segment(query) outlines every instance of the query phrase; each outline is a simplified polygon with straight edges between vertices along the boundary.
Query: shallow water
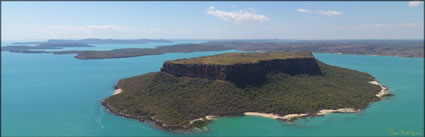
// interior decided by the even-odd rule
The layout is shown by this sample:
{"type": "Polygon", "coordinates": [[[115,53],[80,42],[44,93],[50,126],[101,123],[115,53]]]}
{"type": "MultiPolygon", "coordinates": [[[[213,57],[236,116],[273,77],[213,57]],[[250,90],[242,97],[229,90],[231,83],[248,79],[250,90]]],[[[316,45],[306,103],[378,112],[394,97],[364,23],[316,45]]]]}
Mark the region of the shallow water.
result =
{"type": "MultiPolygon", "coordinates": [[[[32,135],[45,136],[50,135],[63,136],[67,135],[78,136],[98,135],[103,136],[107,135],[111,136],[118,135],[136,136],[177,135],[173,133],[168,133],[155,128],[148,124],[116,116],[107,112],[100,104],[103,99],[113,94],[113,86],[120,79],[151,72],[159,71],[163,61],[180,58],[188,58],[236,51],[230,50],[229,51],[213,52],[174,53],[158,55],[127,58],[92,60],[79,60],[72,57],[75,55],[30,54],[2,52],[2,70],[1,74],[2,104],[2,135],[7,136],[12,135],[19,136],[32,135]]],[[[320,117],[301,119],[291,122],[280,122],[276,120],[252,116],[223,118],[213,121],[208,127],[208,132],[194,133],[188,135],[200,135],[241,136],[250,135],[255,136],[316,135],[354,135],[387,136],[402,130],[423,133],[424,112],[423,108],[424,76],[424,59],[378,56],[341,55],[329,54],[313,54],[320,60],[326,63],[370,73],[382,84],[389,87],[390,91],[396,95],[392,98],[372,104],[363,112],[351,114],[332,114],[320,117]]]]}

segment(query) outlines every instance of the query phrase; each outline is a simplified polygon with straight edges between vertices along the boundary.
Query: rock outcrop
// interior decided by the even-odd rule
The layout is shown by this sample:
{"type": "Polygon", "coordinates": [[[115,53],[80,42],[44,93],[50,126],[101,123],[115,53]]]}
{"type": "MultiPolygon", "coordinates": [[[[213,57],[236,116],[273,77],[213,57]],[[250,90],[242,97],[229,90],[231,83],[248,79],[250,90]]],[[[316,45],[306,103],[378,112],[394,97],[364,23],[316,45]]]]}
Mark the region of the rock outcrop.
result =
{"type": "Polygon", "coordinates": [[[257,62],[251,63],[220,64],[204,64],[200,63],[192,64],[176,63],[169,61],[165,62],[162,67],[160,71],[179,76],[214,79],[219,80],[227,80],[231,81],[235,83],[258,84],[264,82],[265,77],[267,73],[278,72],[285,73],[291,75],[297,75],[301,74],[316,75],[321,74],[321,71],[316,60],[313,56],[308,56],[310,57],[279,59],[261,60],[257,62]]]}

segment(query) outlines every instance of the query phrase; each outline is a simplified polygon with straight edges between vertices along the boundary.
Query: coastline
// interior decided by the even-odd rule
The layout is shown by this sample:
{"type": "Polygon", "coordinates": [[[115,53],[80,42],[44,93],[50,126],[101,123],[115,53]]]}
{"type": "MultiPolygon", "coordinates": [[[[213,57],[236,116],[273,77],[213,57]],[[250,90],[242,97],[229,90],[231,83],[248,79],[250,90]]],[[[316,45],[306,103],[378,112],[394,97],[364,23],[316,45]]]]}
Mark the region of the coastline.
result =
{"type": "Polygon", "coordinates": [[[377,85],[381,87],[381,88],[380,92],[376,94],[376,96],[382,99],[384,96],[389,94],[388,88],[382,85],[377,81],[376,80],[374,81],[369,81],[370,84],[377,85]]]}
{"type": "MultiPolygon", "coordinates": [[[[323,109],[315,113],[311,114],[305,113],[295,114],[291,114],[283,115],[283,116],[271,113],[251,112],[244,112],[243,115],[248,116],[257,116],[261,117],[274,119],[286,121],[292,121],[296,119],[297,118],[299,118],[311,116],[322,116],[331,113],[354,113],[362,111],[360,110],[362,109],[348,108],[342,108],[338,109],[323,109]]],[[[377,97],[381,99],[383,99],[385,95],[391,94],[388,92],[388,88],[380,84],[378,81],[374,80],[375,81],[369,81],[370,84],[376,85],[380,86],[381,89],[379,93],[376,94],[377,97]]],[[[208,120],[212,120],[215,118],[217,118],[217,116],[209,115],[211,116],[206,116],[204,117],[208,120]]],[[[191,123],[198,120],[202,120],[204,118],[198,118],[200,119],[195,119],[190,122],[191,123]]]]}
{"type": "MultiPolygon", "coordinates": [[[[351,113],[360,112],[361,110],[362,109],[346,108],[342,108],[338,109],[323,109],[315,113],[311,114],[307,113],[295,114],[291,114],[283,115],[283,116],[271,113],[252,112],[244,112],[243,111],[242,116],[256,116],[261,117],[274,119],[278,120],[289,121],[293,121],[297,119],[298,118],[314,116],[322,116],[331,113],[351,113]]],[[[199,118],[197,119],[191,120],[189,125],[196,121],[205,119],[209,120],[213,120],[220,117],[226,117],[224,116],[208,115],[203,118],[199,118]]]]}
{"type": "Polygon", "coordinates": [[[251,112],[245,112],[244,114],[247,116],[258,116],[262,117],[275,119],[287,121],[292,121],[296,119],[297,118],[312,116],[322,116],[331,113],[353,113],[361,111],[359,110],[361,109],[347,108],[342,108],[338,109],[323,109],[315,113],[311,114],[307,113],[295,114],[289,114],[282,116],[270,113],[251,112]]]}
{"type": "Polygon", "coordinates": [[[276,119],[287,121],[291,121],[295,119],[296,118],[301,117],[305,117],[309,115],[310,114],[305,113],[299,114],[289,114],[282,116],[271,113],[267,113],[253,112],[244,112],[244,115],[247,116],[256,116],[263,117],[267,118],[276,119]]]}
{"type": "Polygon", "coordinates": [[[159,120],[156,120],[152,117],[154,116],[147,118],[148,117],[138,116],[133,116],[121,113],[122,112],[117,111],[107,103],[106,103],[104,99],[101,103],[101,105],[105,107],[107,111],[108,111],[113,114],[116,115],[126,118],[130,118],[139,121],[139,122],[148,123],[157,128],[161,130],[167,131],[167,132],[171,131],[179,133],[189,133],[191,130],[189,126],[181,127],[180,126],[175,128],[172,126],[161,123],[159,120]]]}

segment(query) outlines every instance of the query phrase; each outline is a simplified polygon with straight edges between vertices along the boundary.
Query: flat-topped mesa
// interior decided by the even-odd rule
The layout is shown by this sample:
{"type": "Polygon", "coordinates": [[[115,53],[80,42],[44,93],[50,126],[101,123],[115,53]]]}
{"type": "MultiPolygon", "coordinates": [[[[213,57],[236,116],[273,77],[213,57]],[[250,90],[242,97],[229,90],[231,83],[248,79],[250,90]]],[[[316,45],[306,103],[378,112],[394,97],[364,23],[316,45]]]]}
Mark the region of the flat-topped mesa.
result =
{"type": "Polygon", "coordinates": [[[296,52],[271,52],[267,53],[229,53],[212,56],[208,56],[196,58],[172,60],[164,63],[160,71],[179,76],[214,79],[219,80],[228,80],[237,83],[255,83],[262,82],[264,79],[266,74],[272,72],[282,72],[290,75],[307,74],[312,75],[321,74],[321,71],[312,53],[308,52],[294,53],[296,52]]]}

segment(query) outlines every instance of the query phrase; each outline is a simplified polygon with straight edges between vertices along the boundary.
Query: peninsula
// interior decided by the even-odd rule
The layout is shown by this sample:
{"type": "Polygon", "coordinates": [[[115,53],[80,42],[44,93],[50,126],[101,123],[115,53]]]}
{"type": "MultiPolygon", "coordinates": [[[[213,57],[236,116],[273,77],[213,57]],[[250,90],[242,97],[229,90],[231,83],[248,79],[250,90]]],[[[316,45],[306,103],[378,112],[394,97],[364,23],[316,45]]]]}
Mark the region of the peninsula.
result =
{"type": "Polygon", "coordinates": [[[195,128],[203,128],[214,118],[226,116],[242,116],[246,115],[266,117],[286,121],[290,121],[300,117],[319,116],[329,113],[343,113],[356,112],[366,108],[369,103],[381,100],[385,96],[390,95],[385,87],[381,85],[370,74],[325,64],[316,59],[310,52],[271,52],[269,53],[231,53],[195,58],[166,61],[163,65],[160,72],[154,72],[120,80],[115,87],[116,91],[113,96],[106,98],[102,103],[109,111],[117,115],[150,123],[159,128],[169,131],[190,131],[195,128]]]}

